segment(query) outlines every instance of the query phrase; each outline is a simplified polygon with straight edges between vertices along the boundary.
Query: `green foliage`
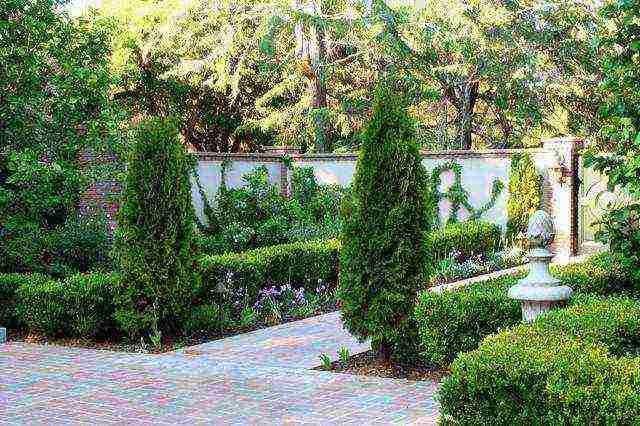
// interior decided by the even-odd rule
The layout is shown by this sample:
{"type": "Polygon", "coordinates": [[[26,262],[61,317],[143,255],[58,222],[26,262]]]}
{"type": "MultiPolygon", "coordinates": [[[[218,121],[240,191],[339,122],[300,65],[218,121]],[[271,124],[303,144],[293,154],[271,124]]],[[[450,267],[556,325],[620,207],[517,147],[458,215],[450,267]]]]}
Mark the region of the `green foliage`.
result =
{"type": "Polygon", "coordinates": [[[635,2],[615,0],[605,4],[601,11],[608,25],[602,29],[599,39],[606,53],[600,59],[600,66],[603,77],[599,88],[602,93],[602,101],[599,106],[599,119],[600,131],[598,143],[592,145],[585,156],[585,165],[593,167],[607,176],[610,186],[623,189],[636,198],[640,193],[640,117],[640,70],[638,66],[640,47],[640,36],[637,31],[636,23],[640,16],[640,10],[635,2]]]}
{"type": "Polygon", "coordinates": [[[477,209],[472,206],[469,201],[469,195],[462,185],[462,166],[452,161],[441,164],[432,170],[430,178],[430,185],[428,189],[427,196],[429,211],[428,217],[435,219],[433,226],[440,226],[440,201],[445,200],[450,202],[449,216],[447,219],[447,224],[452,224],[459,221],[459,212],[463,208],[467,211],[471,220],[478,220],[489,210],[494,207],[498,197],[504,189],[504,184],[498,179],[494,179],[492,186],[491,195],[489,201],[483,206],[477,209]],[[440,189],[442,185],[441,179],[441,175],[448,171],[452,172],[454,176],[454,180],[444,193],[440,189]]]}
{"type": "MultiPolygon", "coordinates": [[[[79,195],[91,176],[79,166],[78,155],[85,149],[99,147],[99,151],[114,148],[124,139],[109,130],[120,116],[107,99],[112,80],[108,68],[108,37],[109,23],[103,20],[72,20],[60,12],[55,2],[47,0],[5,0],[0,9],[0,25],[3,39],[0,55],[3,71],[0,75],[0,207],[0,272],[36,271],[62,275],[90,268],[88,256],[78,257],[66,247],[74,222],[79,195]]],[[[86,240],[83,250],[96,251],[103,242],[95,242],[88,248],[86,240]]],[[[86,229],[88,236],[94,231],[86,229]]]]}
{"type": "Polygon", "coordinates": [[[363,146],[359,157],[351,195],[344,204],[341,212],[343,220],[341,264],[338,296],[342,303],[342,317],[346,328],[360,340],[371,338],[373,348],[385,357],[398,352],[405,343],[412,341],[409,319],[416,293],[424,281],[425,254],[422,248],[428,220],[425,196],[427,178],[415,140],[414,124],[407,115],[401,99],[393,95],[394,86],[390,84],[378,86],[374,113],[363,138],[363,146]]]}
{"type": "Polygon", "coordinates": [[[620,298],[601,298],[586,297],[573,301],[570,308],[556,311],[541,317],[533,325],[522,325],[487,338],[477,350],[458,356],[451,368],[451,375],[443,381],[439,394],[445,424],[497,424],[502,425],[525,424],[632,424],[640,415],[638,396],[640,392],[640,339],[640,304],[635,300],[620,298]]]}
{"type": "Polygon", "coordinates": [[[577,293],[600,295],[605,296],[617,294],[623,294],[636,297],[640,294],[640,282],[637,277],[630,273],[625,264],[627,257],[614,253],[605,252],[591,257],[588,261],[560,266],[551,266],[552,273],[566,285],[570,286],[577,293]]]}
{"type": "Polygon", "coordinates": [[[521,156],[514,156],[512,162],[509,180],[509,197],[507,203],[507,218],[508,216],[506,239],[508,243],[513,243],[520,232],[526,232],[530,215],[540,208],[541,204],[542,190],[542,178],[538,173],[533,162],[527,153],[521,156]]]}
{"type": "Polygon", "coordinates": [[[434,230],[426,233],[424,238],[423,249],[430,265],[434,265],[439,261],[446,259],[453,255],[459,262],[470,258],[475,255],[484,254],[488,254],[499,251],[502,246],[502,241],[501,228],[497,225],[476,221],[469,221],[461,223],[455,223],[447,225],[441,229],[434,230]]]}
{"type": "Polygon", "coordinates": [[[459,353],[475,349],[485,336],[498,332],[501,329],[518,324],[521,320],[520,302],[507,298],[507,289],[516,283],[516,278],[509,277],[470,286],[457,291],[446,291],[439,293],[424,291],[419,294],[414,314],[419,332],[419,346],[421,355],[426,362],[444,367],[452,362],[459,353]]]}
{"type": "Polygon", "coordinates": [[[189,308],[192,296],[199,288],[199,279],[195,271],[192,252],[195,218],[191,197],[191,186],[189,177],[193,169],[193,163],[178,139],[178,132],[175,124],[172,120],[154,119],[142,123],[136,130],[135,145],[129,155],[126,184],[119,213],[115,252],[123,275],[116,289],[116,319],[123,330],[132,338],[149,334],[152,330],[162,332],[175,329],[183,322],[189,308]]]}
{"type": "Polygon", "coordinates": [[[0,274],[0,324],[5,327],[11,328],[19,326],[20,322],[16,314],[17,294],[20,287],[27,285],[35,285],[43,283],[49,279],[45,276],[40,274],[23,274],[15,273],[13,274],[0,274]]]}
{"type": "MultiPolygon", "coordinates": [[[[334,238],[338,235],[341,224],[335,213],[345,190],[336,185],[321,185],[317,183],[312,168],[293,168],[292,187],[292,197],[281,196],[279,185],[270,184],[267,167],[259,166],[243,176],[246,185],[240,188],[229,189],[221,185],[214,207],[210,204],[203,189],[199,185],[201,197],[204,201],[204,213],[207,224],[201,224],[202,235],[197,239],[202,252],[209,254],[221,254],[227,252],[241,252],[245,250],[299,241],[334,238]]],[[[228,165],[223,167],[222,182],[227,169],[228,165]]]]}
{"type": "Polygon", "coordinates": [[[338,258],[341,244],[336,240],[292,243],[251,250],[240,253],[231,253],[215,256],[204,256],[198,260],[203,280],[203,287],[199,299],[207,303],[221,298],[246,306],[252,306],[257,299],[260,290],[276,285],[288,284],[294,288],[306,288],[313,291],[323,283],[331,283],[337,281],[338,271],[338,258]]]}
{"type": "Polygon", "coordinates": [[[93,338],[97,336],[104,335],[113,329],[113,300],[112,289],[118,277],[114,275],[100,274],[90,274],[88,275],[76,275],[60,281],[47,280],[40,276],[32,276],[22,282],[16,292],[17,303],[16,310],[16,315],[20,322],[30,331],[41,332],[49,336],[56,337],[60,336],[86,338],[93,338]]]}
{"type": "Polygon", "coordinates": [[[64,223],[52,229],[41,229],[34,224],[24,227],[8,224],[0,230],[0,270],[7,272],[32,272],[45,273],[52,276],[59,277],[69,276],[75,273],[109,269],[111,265],[109,253],[111,246],[108,234],[106,222],[102,216],[94,214],[87,214],[67,218],[64,223]]]}

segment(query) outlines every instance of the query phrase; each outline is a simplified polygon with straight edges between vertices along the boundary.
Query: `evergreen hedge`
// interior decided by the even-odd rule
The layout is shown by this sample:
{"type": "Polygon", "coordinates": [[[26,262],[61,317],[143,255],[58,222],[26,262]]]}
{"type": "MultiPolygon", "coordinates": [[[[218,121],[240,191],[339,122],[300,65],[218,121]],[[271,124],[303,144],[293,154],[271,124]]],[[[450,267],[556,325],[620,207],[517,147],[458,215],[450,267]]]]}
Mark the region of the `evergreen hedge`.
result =
{"type": "Polygon", "coordinates": [[[386,82],[376,90],[373,115],[364,134],[351,194],[344,202],[341,213],[343,221],[341,263],[338,296],[342,303],[341,311],[345,327],[360,340],[371,339],[372,345],[382,358],[388,358],[394,353],[402,353],[404,346],[415,341],[414,328],[410,321],[417,290],[424,284],[425,254],[423,250],[424,233],[427,229],[426,198],[427,177],[415,139],[414,124],[407,115],[401,99],[393,94],[393,85],[386,82]]]}

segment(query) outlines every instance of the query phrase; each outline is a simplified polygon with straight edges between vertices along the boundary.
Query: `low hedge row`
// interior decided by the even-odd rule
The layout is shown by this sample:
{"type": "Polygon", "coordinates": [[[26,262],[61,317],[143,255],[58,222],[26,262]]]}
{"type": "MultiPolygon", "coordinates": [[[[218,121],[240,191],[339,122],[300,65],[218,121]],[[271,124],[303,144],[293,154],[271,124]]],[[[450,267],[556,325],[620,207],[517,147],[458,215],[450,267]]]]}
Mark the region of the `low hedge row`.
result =
{"type": "Polygon", "coordinates": [[[519,323],[521,319],[521,310],[518,302],[507,297],[507,289],[516,282],[515,278],[507,277],[470,286],[458,291],[447,291],[440,293],[425,291],[419,293],[414,315],[419,334],[421,358],[428,363],[441,366],[449,365],[459,353],[475,349],[484,337],[499,330],[519,323]]]}
{"type": "Polygon", "coordinates": [[[569,308],[555,311],[539,318],[533,325],[522,325],[486,338],[478,349],[459,356],[452,365],[451,374],[442,384],[439,395],[445,424],[576,424],[635,424],[640,415],[640,301],[618,297],[581,296],[573,300],[569,308]]]}
{"type": "Polygon", "coordinates": [[[499,251],[502,247],[502,235],[501,228],[497,225],[479,221],[469,221],[460,223],[448,224],[444,228],[425,233],[424,248],[430,261],[434,263],[447,258],[456,253],[458,260],[462,261],[479,254],[487,254],[499,251]]]}
{"type": "MultiPolygon", "coordinates": [[[[517,283],[518,277],[505,277],[499,279],[478,283],[458,290],[439,293],[424,291],[419,293],[414,314],[415,322],[418,328],[421,357],[427,362],[441,366],[449,365],[458,354],[475,349],[485,337],[521,322],[520,304],[507,296],[508,289],[517,283]]],[[[566,284],[573,288],[575,296],[587,294],[594,295],[636,295],[638,286],[629,280],[612,253],[600,253],[580,263],[552,267],[552,273],[566,284]]]]}
{"type": "Polygon", "coordinates": [[[35,332],[42,332],[50,336],[60,336],[90,338],[107,333],[113,329],[112,315],[113,306],[111,290],[115,275],[97,273],[75,275],[63,280],[57,281],[38,274],[0,274],[0,324],[13,328],[22,328],[35,332]]]}
{"type": "Polygon", "coordinates": [[[337,240],[301,242],[273,246],[237,253],[230,253],[214,256],[203,256],[198,263],[202,274],[203,288],[200,296],[205,302],[218,297],[221,292],[231,294],[235,300],[243,299],[249,304],[255,299],[260,290],[277,285],[288,284],[295,288],[315,289],[320,282],[331,283],[337,281],[340,244],[337,240]]]}

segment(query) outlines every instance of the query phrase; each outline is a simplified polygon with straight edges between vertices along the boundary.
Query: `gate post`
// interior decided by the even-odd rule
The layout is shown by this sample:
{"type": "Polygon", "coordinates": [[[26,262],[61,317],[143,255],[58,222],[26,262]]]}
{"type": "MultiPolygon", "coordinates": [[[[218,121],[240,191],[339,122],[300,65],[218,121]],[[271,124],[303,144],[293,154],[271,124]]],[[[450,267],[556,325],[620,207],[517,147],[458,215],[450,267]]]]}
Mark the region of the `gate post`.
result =
{"type": "Polygon", "coordinates": [[[578,254],[579,244],[579,211],[578,207],[579,199],[580,168],[579,156],[584,143],[583,139],[570,137],[543,140],[543,147],[555,156],[555,165],[549,171],[551,190],[549,202],[550,212],[554,220],[556,229],[556,238],[551,248],[557,259],[565,259],[578,254]]]}

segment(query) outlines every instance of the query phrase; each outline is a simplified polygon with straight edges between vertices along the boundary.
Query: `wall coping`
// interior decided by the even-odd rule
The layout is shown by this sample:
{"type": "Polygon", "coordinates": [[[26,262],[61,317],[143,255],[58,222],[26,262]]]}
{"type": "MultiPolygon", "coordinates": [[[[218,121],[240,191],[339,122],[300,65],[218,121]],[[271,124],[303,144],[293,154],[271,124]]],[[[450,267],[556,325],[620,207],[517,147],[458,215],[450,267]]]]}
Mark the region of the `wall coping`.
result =
{"type": "MultiPolygon", "coordinates": [[[[521,154],[525,153],[536,154],[548,153],[550,150],[543,148],[525,148],[521,149],[464,150],[432,151],[421,150],[420,153],[423,158],[507,158],[517,154],[521,154]]],[[[226,153],[204,152],[198,152],[194,153],[200,161],[225,161],[223,160],[278,162],[287,154],[259,153],[226,153]]],[[[292,159],[298,161],[357,161],[358,157],[358,153],[353,153],[335,154],[331,153],[327,154],[288,154],[292,159]]]]}

